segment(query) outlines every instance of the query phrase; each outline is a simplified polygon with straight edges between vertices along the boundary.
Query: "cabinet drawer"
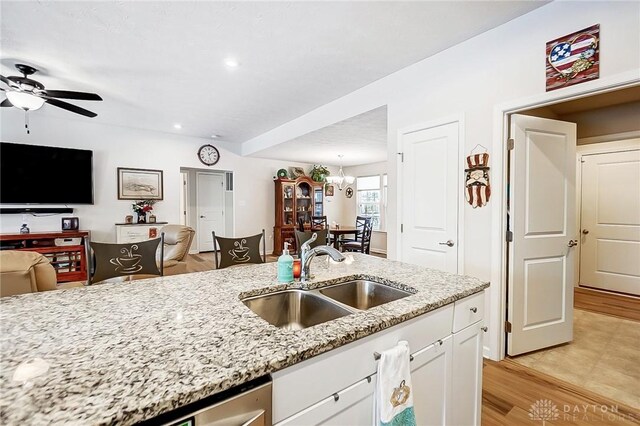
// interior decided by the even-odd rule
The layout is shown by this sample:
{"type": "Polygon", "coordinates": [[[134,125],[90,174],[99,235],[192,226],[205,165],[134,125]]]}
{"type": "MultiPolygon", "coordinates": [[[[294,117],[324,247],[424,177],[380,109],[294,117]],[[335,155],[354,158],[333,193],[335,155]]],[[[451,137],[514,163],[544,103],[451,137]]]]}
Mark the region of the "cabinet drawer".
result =
{"type": "Polygon", "coordinates": [[[373,402],[375,386],[375,374],[368,379],[364,379],[345,389],[338,392],[334,395],[330,396],[319,402],[275,425],[280,426],[288,425],[293,426],[308,425],[345,426],[343,425],[356,426],[370,426],[373,422],[373,402]]]}
{"type": "Polygon", "coordinates": [[[398,341],[407,340],[411,350],[416,351],[450,335],[453,322],[453,305],[448,305],[375,334],[320,355],[272,374],[273,380],[273,392],[274,422],[279,422],[293,415],[376,372],[377,364],[373,356],[374,352],[381,352],[396,345],[398,341]]]}
{"type": "Polygon", "coordinates": [[[472,324],[482,320],[484,315],[484,291],[454,302],[454,314],[453,333],[457,332],[467,327],[472,324]]]}

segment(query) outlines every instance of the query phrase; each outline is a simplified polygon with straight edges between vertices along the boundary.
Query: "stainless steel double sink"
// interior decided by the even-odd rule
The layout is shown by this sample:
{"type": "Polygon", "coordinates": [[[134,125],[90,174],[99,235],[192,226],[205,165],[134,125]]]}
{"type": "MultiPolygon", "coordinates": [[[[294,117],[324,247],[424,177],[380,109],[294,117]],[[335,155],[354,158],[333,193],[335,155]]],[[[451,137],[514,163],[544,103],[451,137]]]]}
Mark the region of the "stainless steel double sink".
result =
{"type": "Polygon", "coordinates": [[[255,313],[271,324],[278,327],[293,330],[306,328],[364,310],[406,297],[413,293],[391,287],[387,285],[374,281],[358,279],[312,290],[291,289],[242,299],[243,303],[255,313]]]}

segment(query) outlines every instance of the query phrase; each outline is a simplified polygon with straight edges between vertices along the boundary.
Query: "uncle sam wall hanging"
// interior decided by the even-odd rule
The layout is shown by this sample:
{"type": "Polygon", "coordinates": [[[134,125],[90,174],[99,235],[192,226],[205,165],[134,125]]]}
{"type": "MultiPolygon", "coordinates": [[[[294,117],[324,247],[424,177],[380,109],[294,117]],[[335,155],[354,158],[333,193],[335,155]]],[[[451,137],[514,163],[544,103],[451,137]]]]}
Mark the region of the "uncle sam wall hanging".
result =
{"type": "Polygon", "coordinates": [[[592,26],[546,43],[546,91],[550,91],[599,78],[599,23],[592,26]]]}
{"type": "Polygon", "coordinates": [[[488,166],[489,156],[484,146],[479,144],[471,151],[471,155],[466,157],[465,182],[465,197],[467,201],[473,208],[482,207],[488,203],[491,193],[489,177],[489,172],[490,168],[488,166]],[[483,151],[473,154],[476,150],[480,151],[479,148],[483,151]]]}

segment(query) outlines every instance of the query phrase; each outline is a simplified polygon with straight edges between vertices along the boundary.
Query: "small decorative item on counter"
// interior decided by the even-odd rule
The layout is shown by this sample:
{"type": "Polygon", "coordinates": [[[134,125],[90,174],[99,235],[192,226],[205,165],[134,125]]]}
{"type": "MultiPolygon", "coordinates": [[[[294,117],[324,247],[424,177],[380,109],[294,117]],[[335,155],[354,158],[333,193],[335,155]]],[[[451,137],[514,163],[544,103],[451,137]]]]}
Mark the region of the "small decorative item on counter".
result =
{"type": "Polygon", "coordinates": [[[29,234],[30,232],[30,230],[28,226],[27,227],[27,223],[23,223],[20,229],[20,233],[23,234],[29,234]]]}
{"type": "Polygon", "coordinates": [[[301,260],[299,259],[294,259],[293,264],[293,277],[296,278],[300,278],[301,272],[301,260]]]}
{"type": "Polygon", "coordinates": [[[133,204],[132,207],[134,211],[138,216],[137,223],[146,223],[146,215],[153,210],[153,205],[155,204],[155,200],[141,200],[133,204]]]}
{"type": "Polygon", "coordinates": [[[128,224],[133,224],[133,215],[127,215],[125,218],[125,223],[128,224]]]}
{"type": "Polygon", "coordinates": [[[79,228],[79,219],[76,217],[63,217],[61,221],[61,227],[62,231],[77,231],[79,228]]]}
{"type": "Polygon", "coordinates": [[[294,275],[293,274],[293,257],[289,253],[288,246],[289,248],[289,243],[285,242],[284,247],[283,254],[278,258],[277,265],[277,278],[278,282],[283,283],[288,283],[293,282],[294,275]]]}
{"type": "Polygon", "coordinates": [[[151,214],[148,219],[149,219],[149,223],[156,223],[156,216],[152,214],[151,214]]]}
{"type": "Polygon", "coordinates": [[[150,239],[152,239],[157,238],[158,234],[158,228],[154,227],[150,227],[149,229],[149,233],[148,234],[150,239]]]}

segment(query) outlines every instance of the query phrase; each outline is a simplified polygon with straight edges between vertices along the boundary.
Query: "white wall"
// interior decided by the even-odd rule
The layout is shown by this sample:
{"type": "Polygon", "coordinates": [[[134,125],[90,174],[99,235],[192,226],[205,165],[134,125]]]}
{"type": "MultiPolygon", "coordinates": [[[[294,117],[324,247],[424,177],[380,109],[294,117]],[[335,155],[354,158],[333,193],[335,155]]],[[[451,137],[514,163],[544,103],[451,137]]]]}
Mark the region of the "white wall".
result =
{"type": "MultiPolygon", "coordinates": [[[[493,141],[502,139],[501,126],[494,127],[494,108],[509,101],[545,95],[545,45],[548,41],[598,23],[601,27],[600,60],[600,80],[631,73],[640,79],[640,2],[564,2],[552,3],[377,81],[243,144],[243,153],[248,154],[384,105],[388,106],[388,154],[389,190],[388,223],[388,257],[397,258],[399,223],[397,143],[399,129],[451,116],[462,117],[464,129],[463,151],[469,153],[478,142],[491,150],[493,141]]],[[[466,205],[461,222],[464,234],[464,273],[489,281],[492,272],[491,241],[503,237],[502,229],[491,229],[493,202],[478,210],[466,205]]],[[[499,310],[500,288],[494,283],[489,292],[493,306],[487,306],[488,310],[499,310]]],[[[492,344],[492,355],[497,356],[497,332],[488,336],[492,344]]],[[[597,80],[579,85],[581,91],[599,84],[597,80]]],[[[490,330],[498,330],[499,322],[489,323],[490,330]]],[[[500,164],[490,164],[496,171],[500,164]]]]}
{"type": "MultiPolygon", "coordinates": [[[[65,120],[49,118],[35,112],[30,114],[31,135],[27,135],[24,130],[24,114],[15,109],[3,108],[0,112],[0,140],[10,142],[88,149],[94,150],[94,205],[74,206],[74,215],[79,216],[81,229],[91,230],[93,240],[108,242],[115,241],[115,222],[124,222],[124,217],[131,212],[131,201],[117,201],[117,167],[162,169],[164,173],[164,200],[153,206],[158,221],[179,223],[180,208],[179,201],[181,188],[180,167],[205,168],[198,160],[196,154],[199,147],[210,140],[136,129],[98,124],[88,119],[65,120]]],[[[294,165],[310,169],[310,165],[239,156],[219,147],[221,158],[215,169],[233,171],[235,180],[235,235],[252,235],[265,228],[267,235],[267,249],[271,249],[275,209],[273,177],[278,169],[294,165]]],[[[27,217],[32,232],[56,230],[60,229],[60,215],[45,217],[27,217]]],[[[0,232],[18,232],[23,215],[0,215],[0,232]]]]}

